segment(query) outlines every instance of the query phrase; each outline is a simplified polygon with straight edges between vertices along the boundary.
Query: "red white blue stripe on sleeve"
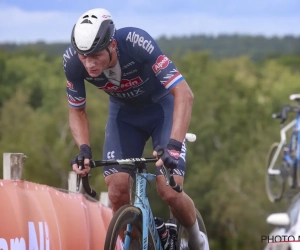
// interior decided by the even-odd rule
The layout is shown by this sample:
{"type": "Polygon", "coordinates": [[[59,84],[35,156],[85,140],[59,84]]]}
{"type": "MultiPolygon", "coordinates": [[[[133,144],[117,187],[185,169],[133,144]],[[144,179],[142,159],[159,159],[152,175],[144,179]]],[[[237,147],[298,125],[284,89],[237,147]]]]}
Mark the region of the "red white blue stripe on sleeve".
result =
{"type": "Polygon", "coordinates": [[[81,107],[85,106],[86,102],[86,99],[82,97],[73,97],[70,95],[68,95],[68,101],[70,106],[78,108],[81,107]]]}
{"type": "Polygon", "coordinates": [[[175,74],[166,81],[163,85],[166,89],[171,89],[169,88],[173,87],[178,84],[178,83],[184,79],[182,75],[178,72],[175,74]]]}

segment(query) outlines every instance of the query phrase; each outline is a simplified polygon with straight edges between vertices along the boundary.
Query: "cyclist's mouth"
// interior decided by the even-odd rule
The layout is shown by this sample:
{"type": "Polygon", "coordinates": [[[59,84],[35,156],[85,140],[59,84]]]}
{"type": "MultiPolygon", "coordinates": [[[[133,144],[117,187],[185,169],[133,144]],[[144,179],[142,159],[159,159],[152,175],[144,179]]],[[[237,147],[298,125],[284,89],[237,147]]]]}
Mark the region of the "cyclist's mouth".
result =
{"type": "Polygon", "coordinates": [[[95,75],[95,74],[99,75],[100,74],[98,69],[92,69],[94,70],[89,69],[87,70],[90,75],[95,75]]]}

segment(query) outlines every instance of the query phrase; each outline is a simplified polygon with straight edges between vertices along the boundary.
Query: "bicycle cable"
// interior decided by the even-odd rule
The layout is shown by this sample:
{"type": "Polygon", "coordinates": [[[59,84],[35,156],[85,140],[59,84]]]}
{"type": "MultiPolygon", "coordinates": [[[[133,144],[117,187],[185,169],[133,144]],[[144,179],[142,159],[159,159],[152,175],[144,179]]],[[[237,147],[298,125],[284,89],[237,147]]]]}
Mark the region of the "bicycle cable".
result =
{"type": "MultiPolygon", "coordinates": [[[[139,199],[143,206],[145,206],[145,205],[142,201],[142,200],[136,193],[133,189],[132,186],[133,188],[133,184],[135,181],[134,177],[132,183],[132,184],[131,186],[130,176],[131,178],[131,173],[137,169],[135,168],[136,169],[132,169],[128,177],[129,191],[129,192],[131,196],[131,192],[134,196],[135,197],[139,199]]],[[[148,196],[150,188],[151,188],[151,183],[145,176],[141,175],[139,176],[145,179],[146,179],[147,183],[147,188],[148,186],[150,187],[146,189],[146,196],[148,196]]],[[[138,174],[140,173],[136,173],[134,174],[138,174]]]]}

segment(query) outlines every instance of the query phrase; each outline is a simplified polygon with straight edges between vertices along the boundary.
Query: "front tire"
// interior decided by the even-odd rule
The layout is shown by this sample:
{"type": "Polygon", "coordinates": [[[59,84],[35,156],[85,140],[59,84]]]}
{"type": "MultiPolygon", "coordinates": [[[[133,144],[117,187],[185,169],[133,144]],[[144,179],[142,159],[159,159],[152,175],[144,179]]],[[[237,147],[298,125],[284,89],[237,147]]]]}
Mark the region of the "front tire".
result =
{"type": "MultiPolygon", "coordinates": [[[[136,230],[138,234],[137,237],[142,237],[143,222],[142,218],[142,214],[139,208],[135,207],[131,205],[124,205],[115,213],[109,225],[106,237],[105,242],[104,250],[115,250],[117,245],[118,239],[120,234],[124,233],[124,227],[126,231],[127,224],[133,224],[133,230],[136,230]]],[[[155,245],[153,236],[150,229],[148,229],[148,250],[157,250],[155,245]]],[[[136,239],[135,244],[139,244],[139,246],[134,245],[140,249],[142,249],[141,239],[138,239],[138,242],[136,239]]],[[[125,250],[134,249],[131,243],[130,248],[125,250]]]]}
{"type": "Polygon", "coordinates": [[[288,164],[288,163],[284,161],[279,156],[275,163],[273,169],[280,170],[281,174],[279,175],[272,175],[268,173],[268,170],[274,156],[278,148],[279,144],[278,142],[271,144],[267,158],[267,162],[266,181],[266,191],[268,198],[271,202],[277,202],[281,200],[283,196],[286,186],[286,181],[288,174],[288,166],[284,164],[288,164]],[[285,172],[286,174],[282,173],[285,172]]]}

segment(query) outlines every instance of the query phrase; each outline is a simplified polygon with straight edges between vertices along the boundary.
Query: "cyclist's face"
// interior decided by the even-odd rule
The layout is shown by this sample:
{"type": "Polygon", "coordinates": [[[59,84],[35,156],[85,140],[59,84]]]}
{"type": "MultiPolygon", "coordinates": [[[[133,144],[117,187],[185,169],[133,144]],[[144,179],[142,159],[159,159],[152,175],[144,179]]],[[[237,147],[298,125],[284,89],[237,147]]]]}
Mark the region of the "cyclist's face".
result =
{"type": "Polygon", "coordinates": [[[116,40],[113,40],[110,44],[108,48],[112,56],[112,60],[110,62],[110,56],[107,50],[102,50],[90,55],[88,55],[78,54],[80,61],[82,62],[88,73],[91,77],[96,77],[100,75],[104,70],[115,65],[117,60],[117,56],[116,51],[117,44],[116,40]]]}
{"type": "Polygon", "coordinates": [[[100,75],[103,71],[103,70],[107,68],[109,64],[109,54],[105,49],[94,54],[88,55],[86,55],[78,54],[80,61],[82,62],[88,73],[91,77],[96,77],[100,75]]]}

